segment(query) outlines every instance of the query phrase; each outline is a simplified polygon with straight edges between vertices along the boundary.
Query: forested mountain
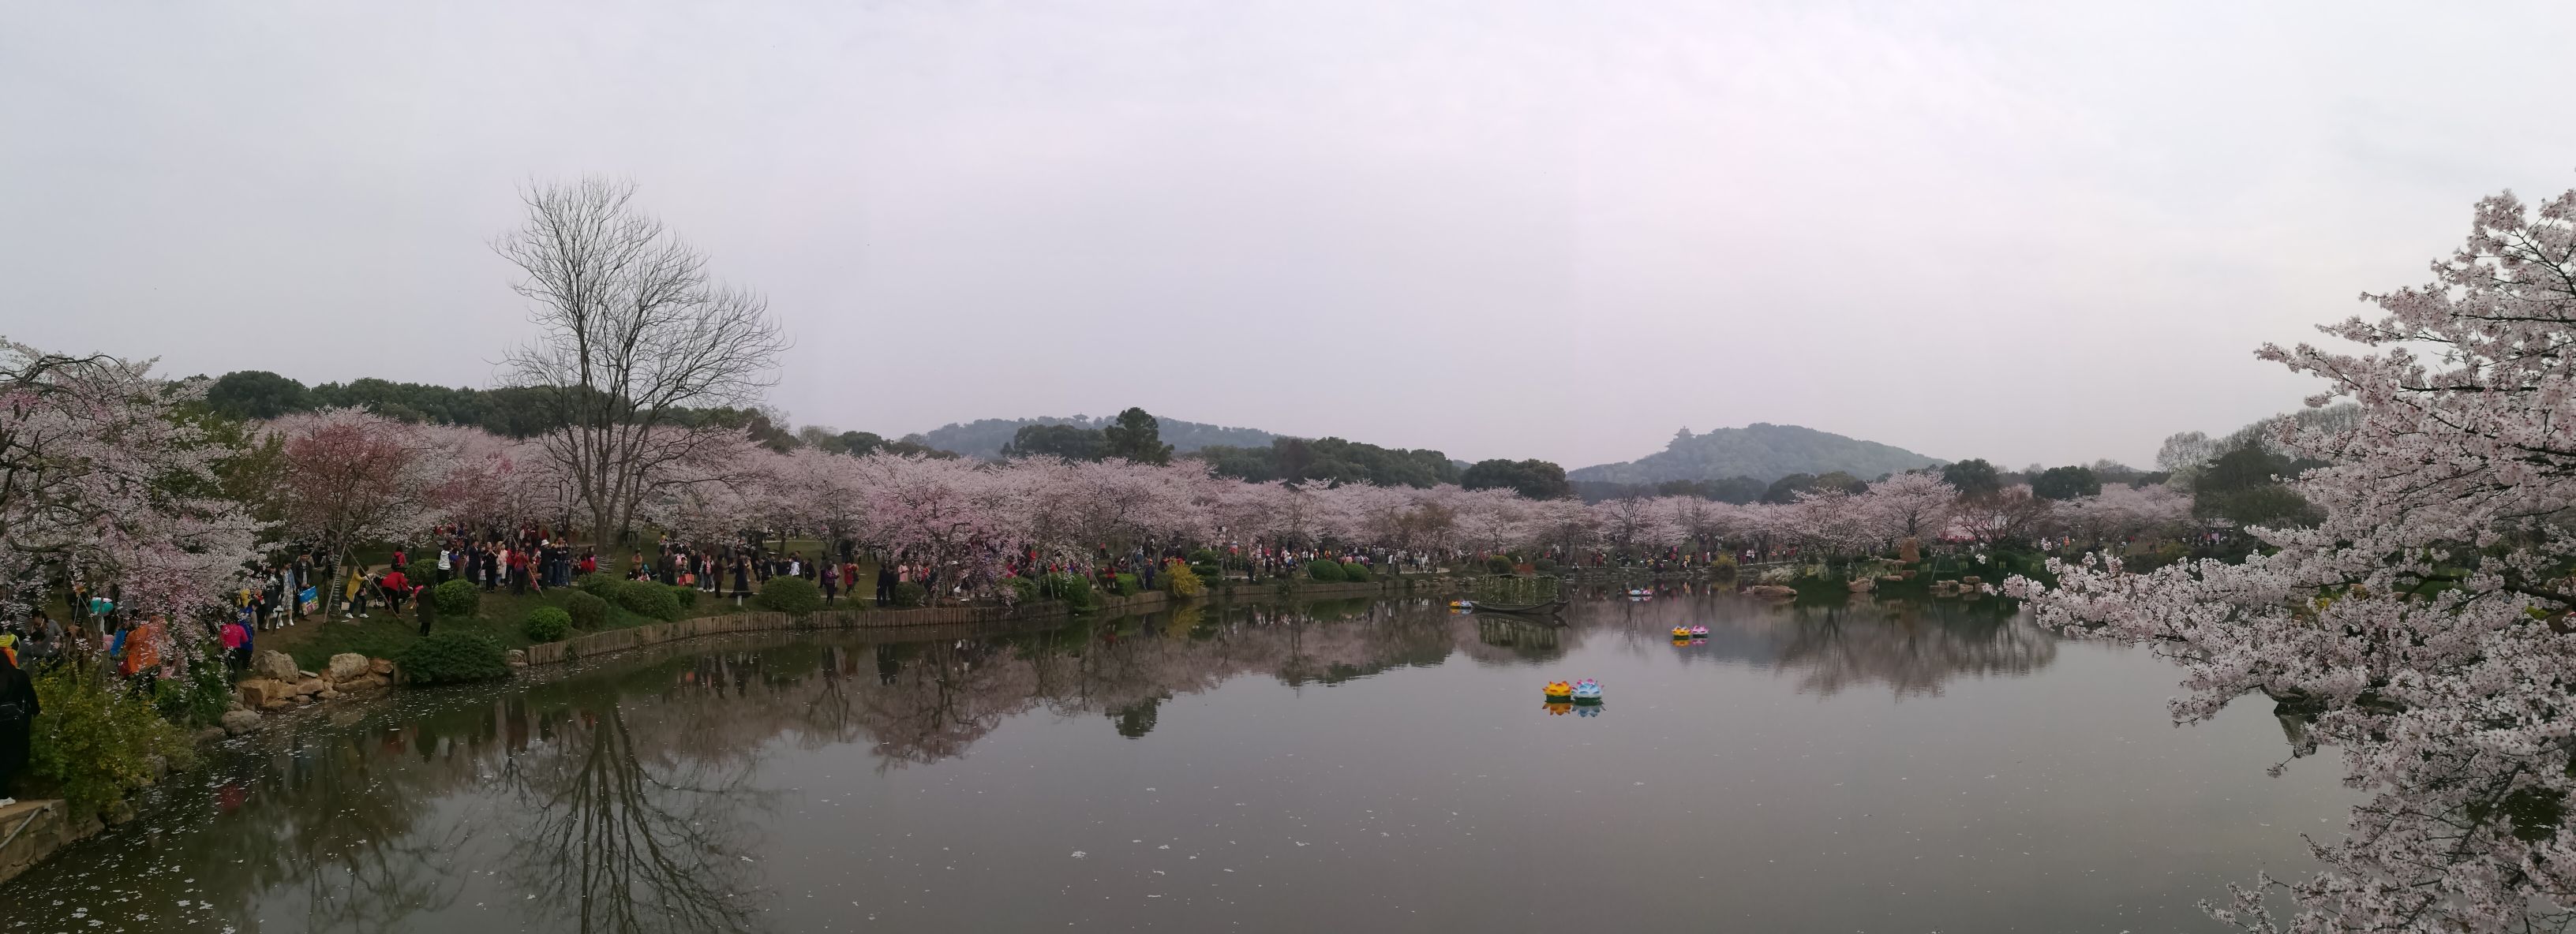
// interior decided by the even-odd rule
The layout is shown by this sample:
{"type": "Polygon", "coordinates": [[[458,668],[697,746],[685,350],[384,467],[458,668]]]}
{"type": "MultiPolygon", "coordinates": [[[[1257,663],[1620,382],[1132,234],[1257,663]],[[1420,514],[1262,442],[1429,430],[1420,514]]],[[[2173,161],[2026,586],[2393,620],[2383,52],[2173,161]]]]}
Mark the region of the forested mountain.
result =
{"type": "MultiPolygon", "coordinates": [[[[1083,429],[1102,429],[1114,423],[1114,417],[1090,418],[1078,415],[1069,418],[1045,417],[1022,419],[982,419],[965,423],[952,423],[918,435],[919,443],[985,460],[999,459],[1003,446],[1011,442],[1022,427],[1037,425],[1060,425],[1083,429]]],[[[1186,453],[1213,446],[1266,447],[1280,436],[1256,429],[1221,426],[1157,416],[1161,441],[1172,446],[1176,453],[1186,453]]]]}
{"type": "Polygon", "coordinates": [[[1798,426],[1755,423],[1743,428],[1720,429],[1695,435],[1685,428],[1676,434],[1665,450],[1628,462],[1599,465],[1571,471],[1567,477],[1578,483],[1657,484],[1673,481],[1713,481],[1742,476],[1767,483],[1792,474],[1820,475],[1839,471],[1863,479],[1946,463],[1903,449],[1798,426]]]}

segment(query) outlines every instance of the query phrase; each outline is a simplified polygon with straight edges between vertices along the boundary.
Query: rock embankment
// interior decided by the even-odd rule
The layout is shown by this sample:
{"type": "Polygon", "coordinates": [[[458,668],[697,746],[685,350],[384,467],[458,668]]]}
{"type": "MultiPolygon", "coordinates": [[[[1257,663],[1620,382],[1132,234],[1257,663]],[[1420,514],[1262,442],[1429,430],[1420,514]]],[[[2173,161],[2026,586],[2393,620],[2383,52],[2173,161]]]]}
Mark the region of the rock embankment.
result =
{"type": "Polygon", "coordinates": [[[321,673],[299,669],[291,657],[279,651],[260,652],[252,666],[251,676],[236,685],[236,706],[223,716],[223,729],[234,736],[257,729],[261,715],[289,710],[346,697],[365,696],[391,687],[397,673],[392,661],[349,652],[333,656],[321,673]]]}

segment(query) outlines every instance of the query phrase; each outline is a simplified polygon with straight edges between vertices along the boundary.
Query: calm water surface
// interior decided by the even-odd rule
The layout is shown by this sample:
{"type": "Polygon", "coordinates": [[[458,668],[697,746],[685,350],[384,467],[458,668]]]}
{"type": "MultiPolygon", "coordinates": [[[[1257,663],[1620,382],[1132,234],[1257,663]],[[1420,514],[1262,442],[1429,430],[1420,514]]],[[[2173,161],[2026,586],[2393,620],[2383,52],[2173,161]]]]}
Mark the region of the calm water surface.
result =
{"type": "Polygon", "coordinates": [[[2279,876],[2310,868],[2299,835],[2339,833],[2348,801],[2330,756],[2265,777],[2290,750],[2267,705],[2243,703],[2212,724],[2176,729],[2163,712],[2179,671],[2143,652],[2054,640],[2009,617],[1952,606],[1787,607],[1678,591],[1650,601],[1578,600],[1564,630],[1462,615],[1419,601],[1216,607],[1041,630],[710,640],[596,660],[533,682],[429,691],[279,722],[161,789],[141,820],[80,845],[0,891],[0,931],[1182,931],[2210,931],[2195,903],[2267,868],[2279,876]],[[1607,703],[1590,716],[1545,707],[1543,681],[1599,678],[1607,703]],[[1704,643],[1675,645],[1668,629],[1693,622],[1712,627],[1704,643]]]}

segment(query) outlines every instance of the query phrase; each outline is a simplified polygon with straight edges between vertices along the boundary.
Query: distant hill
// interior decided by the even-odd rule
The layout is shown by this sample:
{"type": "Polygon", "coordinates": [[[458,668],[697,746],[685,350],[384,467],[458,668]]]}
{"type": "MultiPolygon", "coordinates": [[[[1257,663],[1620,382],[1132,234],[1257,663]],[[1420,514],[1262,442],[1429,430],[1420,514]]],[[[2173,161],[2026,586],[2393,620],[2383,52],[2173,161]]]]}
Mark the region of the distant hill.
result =
{"type": "Polygon", "coordinates": [[[1569,481],[1632,484],[1653,484],[1677,480],[1700,481],[1746,476],[1767,483],[1794,473],[1821,474],[1839,470],[1864,479],[1947,462],[1898,448],[1798,426],[1755,423],[1744,428],[1721,429],[1695,435],[1686,429],[1676,434],[1665,450],[1629,462],[1599,465],[1568,471],[1569,481]]]}
{"type": "MultiPolygon", "coordinates": [[[[965,423],[952,423],[919,435],[920,443],[984,460],[998,460],[1000,448],[1024,425],[1062,424],[1095,429],[1114,423],[1113,417],[1066,416],[1019,419],[983,419],[965,423]]],[[[1256,429],[1221,426],[1157,416],[1162,442],[1172,445],[1177,454],[1212,446],[1268,447],[1278,435],[1256,429]]]]}

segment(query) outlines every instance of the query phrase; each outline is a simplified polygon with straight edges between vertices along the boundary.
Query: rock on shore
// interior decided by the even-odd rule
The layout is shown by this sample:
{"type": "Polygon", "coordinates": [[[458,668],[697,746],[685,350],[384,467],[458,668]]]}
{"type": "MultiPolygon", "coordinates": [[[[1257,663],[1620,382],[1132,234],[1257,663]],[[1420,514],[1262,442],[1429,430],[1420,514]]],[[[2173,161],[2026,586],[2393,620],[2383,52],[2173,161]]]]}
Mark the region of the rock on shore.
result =
{"type": "Polygon", "coordinates": [[[394,667],[389,659],[372,659],[359,653],[344,653],[332,657],[322,673],[300,671],[286,654],[273,651],[262,653],[253,667],[253,676],[236,685],[240,705],[248,712],[271,712],[346,696],[370,694],[391,686],[394,667]]]}

